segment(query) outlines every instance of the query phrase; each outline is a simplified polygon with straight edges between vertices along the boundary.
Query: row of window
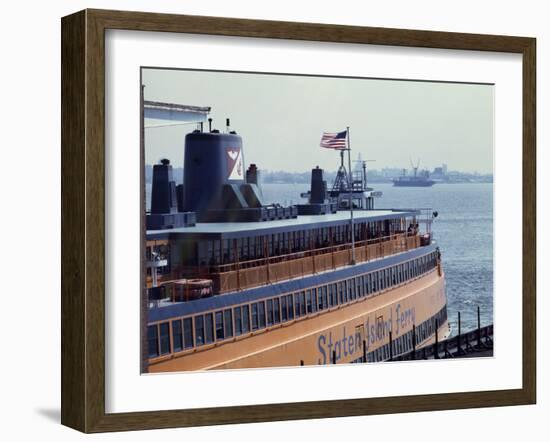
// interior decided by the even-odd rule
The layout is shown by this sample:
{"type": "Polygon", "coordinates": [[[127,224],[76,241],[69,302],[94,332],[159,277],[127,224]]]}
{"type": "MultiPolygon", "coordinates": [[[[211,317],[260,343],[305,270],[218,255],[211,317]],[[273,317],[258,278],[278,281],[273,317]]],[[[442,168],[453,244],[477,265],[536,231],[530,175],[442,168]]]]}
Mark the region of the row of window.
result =
{"type": "MultiPolygon", "coordinates": [[[[291,232],[275,233],[270,235],[233,239],[202,241],[198,243],[198,262],[205,264],[220,264],[223,256],[223,263],[234,262],[236,249],[241,261],[249,259],[256,259],[264,257],[267,251],[270,257],[286,253],[310,250],[313,243],[317,248],[327,246],[331,243],[336,244],[349,243],[351,239],[351,230],[349,224],[346,225],[327,227],[291,232]]],[[[354,225],[354,237],[356,241],[361,241],[366,239],[389,235],[394,232],[403,232],[407,224],[404,218],[391,220],[371,222],[365,222],[357,221],[354,225]]]]}
{"type": "Polygon", "coordinates": [[[346,280],[298,292],[208,313],[172,320],[171,333],[169,321],[148,326],[148,337],[149,357],[151,358],[225,340],[284,322],[289,321],[351,302],[357,299],[371,296],[375,293],[423,274],[436,266],[437,252],[391,267],[346,280]],[[172,346],[169,340],[172,333],[172,346]]]}
{"type": "MultiPolygon", "coordinates": [[[[382,346],[371,352],[367,353],[367,362],[379,362],[388,360],[392,357],[396,357],[405,353],[413,351],[413,331],[411,330],[392,341],[392,351],[390,356],[390,347],[389,342],[382,346]]],[[[436,324],[439,328],[447,319],[447,310],[446,306],[437,313],[437,314],[415,327],[416,341],[415,339],[416,346],[434,334],[436,330],[436,324]]],[[[360,363],[365,362],[363,356],[351,362],[354,363],[360,363]]]]}

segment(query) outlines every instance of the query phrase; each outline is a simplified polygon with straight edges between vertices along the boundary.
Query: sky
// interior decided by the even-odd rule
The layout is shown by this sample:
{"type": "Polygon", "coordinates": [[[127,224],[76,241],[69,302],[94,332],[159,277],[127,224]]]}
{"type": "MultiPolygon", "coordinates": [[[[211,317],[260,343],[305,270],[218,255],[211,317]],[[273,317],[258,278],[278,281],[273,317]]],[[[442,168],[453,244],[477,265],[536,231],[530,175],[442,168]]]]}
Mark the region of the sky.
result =
{"type": "MultiPolygon", "coordinates": [[[[343,131],[349,125],[352,156],[376,161],[368,165],[373,170],[387,167],[410,168],[412,162],[420,161],[420,168],[432,169],[445,163],[451,171],[493,173],[494,107],[494,86],[490,85],[331,77],[324,77],[155,69],[142,70],[145,100],[212,107],[213,128],[225,131],[225,118],[231,118],[231,128],[242,136],[246,164],[256,163],[261,170],[304,172],[318,165],[327,170],[336,170],[339,163],[338,152],[319,147],[322,133],[343,131]]],[[[196,127],[188,125],[148,128],[145,136],[146,164],[153,164],[166,156],[176,168],[183,166],[184,135],[196,127]]]]}

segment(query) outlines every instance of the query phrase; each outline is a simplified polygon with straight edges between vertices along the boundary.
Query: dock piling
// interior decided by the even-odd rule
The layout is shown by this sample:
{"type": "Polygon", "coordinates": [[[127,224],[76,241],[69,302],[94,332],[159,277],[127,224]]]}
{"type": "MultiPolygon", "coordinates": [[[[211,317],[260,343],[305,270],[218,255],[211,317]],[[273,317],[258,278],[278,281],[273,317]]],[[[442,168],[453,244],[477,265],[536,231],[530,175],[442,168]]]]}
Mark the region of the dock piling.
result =
{"type": "Polygon", "coordinates": [[[435,359],[439,359],[439,348],[438,335],[439,323],[438,319],[435,319],[435,336],[434,353],[434,357],[435,359]]]}
{"type": "Polygon", "coordinates": [[[416,359],[416,329],[415,324],[413,324],[412,335],[412,346],[411,359],[414,360],[416,359]]]}
{"type": "Polygon", "coordinates": [[[457,340],[457,348],[456,355],[462,355],[463,353],[462,345],[461,343],[462,339],[461,334],[461,313],[462,312],[458,311],[458,333],[456,338],[457,340]]]}

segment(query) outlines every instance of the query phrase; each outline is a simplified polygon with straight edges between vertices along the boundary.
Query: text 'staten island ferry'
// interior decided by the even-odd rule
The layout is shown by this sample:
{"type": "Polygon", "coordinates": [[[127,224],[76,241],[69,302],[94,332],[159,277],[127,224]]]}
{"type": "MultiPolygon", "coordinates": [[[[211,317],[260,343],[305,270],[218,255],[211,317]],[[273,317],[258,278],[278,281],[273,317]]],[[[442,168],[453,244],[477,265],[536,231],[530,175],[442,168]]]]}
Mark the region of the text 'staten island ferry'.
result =
{"type": "Polygon", "coordinates": [[[430,227],[434,214],[412,209],[374,209],[374,200],[378,193],[367,187],[365,168],[358,178],[347,173],[342,162],[334,185],[328,190],[321,169],[313,168],[308,203],[284,207],[278,204],[264,204],[258,180],[258,170],[253,163],[244,173],[244,154],[241,137],[234,132],[222,133],[211,129],[187,134],[185,141],[184,185],[175,185],[168,159],[154,166],[150,212],[147,216],[146,255],[148,372],[352,363],[384,361],[433,342],[435,338],[444,339],[448,333],[444,274],[441,265],[439,250],[433,242],[430,227]]]}

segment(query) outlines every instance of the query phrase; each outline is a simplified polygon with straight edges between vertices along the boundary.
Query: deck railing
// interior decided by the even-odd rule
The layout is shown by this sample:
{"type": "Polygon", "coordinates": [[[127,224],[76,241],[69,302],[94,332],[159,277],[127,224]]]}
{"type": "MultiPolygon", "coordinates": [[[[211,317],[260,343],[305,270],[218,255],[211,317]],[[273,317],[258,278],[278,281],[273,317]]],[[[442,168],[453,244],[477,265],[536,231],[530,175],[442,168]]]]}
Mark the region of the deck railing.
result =
{"type": "MultiPolygon", "coordinates": [[[[219,265],[184,267],[174,268],[170,274],[159,275],[159,280],[166,281],[171,279],[192,278],[211,279],[213,283],[213,290],[215,294],[219,294],[256,287],[285,280],[307,276],[348,265],[351,261],[351,244],[348,243],[271,257],[219,265]]],[[[399,233],[390,236],[355,242],[355,262],[361,263],[417,248],[421,245],[421,236],[416,234],[399,233]]]]}

